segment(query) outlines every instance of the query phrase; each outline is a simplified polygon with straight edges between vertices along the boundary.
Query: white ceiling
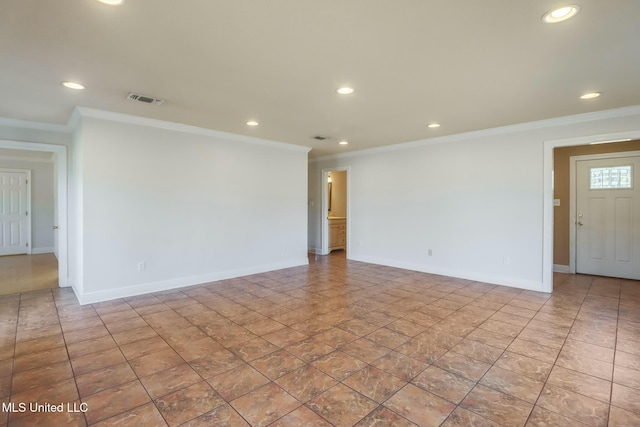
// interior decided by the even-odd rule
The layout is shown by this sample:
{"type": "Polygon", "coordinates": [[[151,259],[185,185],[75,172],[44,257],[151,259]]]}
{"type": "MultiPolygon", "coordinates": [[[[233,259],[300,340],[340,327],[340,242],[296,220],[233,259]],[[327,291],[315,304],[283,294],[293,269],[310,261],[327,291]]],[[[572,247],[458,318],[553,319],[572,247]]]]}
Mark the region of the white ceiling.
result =
{"type": "Polygon", "coordinates": [[[3,0],[0,9],[0,117],[65,125],[76,105],[137,115],[313,147],[312,157],[580,113],[640,104],[640,0],[569,0],[582,8],[574,19],[550,26],[539,19],[546,11],[564,3],[550,0],[163,0],[128,0],[120,7],[107,6],[94,0],[3,0]],[[161,107],[137,103],[124,99],[132,91],[165,99],[161,107]],[[85,91],[70,91],[59,84],[66,79],[85,83],[85,91]],[[355,87],[355,94],[341,97],[334,90],[343,85],[355,87]],[[583,92],[602,91],[602,97],[587,101],[578,99],[583,92]],[[310,138],[318,134],[332,137],[321,143],[310,138]],[[443,124],[438,130],[425,127],[432,120],[443,124]],[[244,123],[253,118],[261,124],[251,129],[244,123]],[[349,146],[338,146],[339,139],[348,139],[349,146]]]}

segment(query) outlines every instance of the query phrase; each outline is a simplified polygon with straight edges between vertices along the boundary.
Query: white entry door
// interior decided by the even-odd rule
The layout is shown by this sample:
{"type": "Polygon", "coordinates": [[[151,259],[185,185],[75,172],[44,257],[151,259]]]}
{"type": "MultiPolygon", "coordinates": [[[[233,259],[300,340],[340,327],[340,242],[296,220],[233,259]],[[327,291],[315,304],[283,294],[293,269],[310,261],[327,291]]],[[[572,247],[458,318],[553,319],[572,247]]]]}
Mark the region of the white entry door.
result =
{"type": "Polygon", "coordinates": [[[28,211],[28,172],[9,172],[0,170],[0,255],[4,255],[25,254],[29,252],[28,244],[29,238],[30,213],[28,211]]]}
{"type": "Polygon", "coordinates": [[[576,170],[577,199],[576,204],[576,272],[580,273],[632,279],[640,279],[640,177],[640,157],[625,157],[577,161],[576,170]]]}

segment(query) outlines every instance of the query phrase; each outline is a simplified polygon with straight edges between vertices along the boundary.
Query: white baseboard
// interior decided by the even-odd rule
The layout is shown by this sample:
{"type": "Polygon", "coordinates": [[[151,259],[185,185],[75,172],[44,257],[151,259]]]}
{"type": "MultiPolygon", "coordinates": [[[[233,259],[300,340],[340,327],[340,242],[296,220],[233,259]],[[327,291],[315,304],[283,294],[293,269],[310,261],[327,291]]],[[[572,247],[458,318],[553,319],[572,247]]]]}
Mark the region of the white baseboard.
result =
{"type": "Polygon", "coordinates": [[[53,247],[45,247],[35,248],[35,247],[31,249],[31,254],[40,254],[51,253],[55,253],[55,248],[53,247]]]}
{"type": "Polygon", "coordinates": [[[553,271],[559,273],[570,273],[570,268],[568,265],[564,265],[554,264],[553,267],[553,271]]]}
{"type": "Polygon", "coordinates": [[[71,280],[68,280],[67,282],[67,286],[65,287],[71,287],[76,297],[79,302],[81,301],[81,294],[77,287],[75,283],[71,282],[71,280]]]}
{"type": "Polygon", "coordinates": [[[80,303],[82,305],[106,301],[121,298],[174,289],[234,278],[288,268],[296,267],[304,265],[308,265],[308,258],[291,260],[279,263],[269,264],[219,272],[214,272],[207,274],[185,277],[161,281],[138,284],[130,286],[93,292],[87,292],[79,295],[76,288],[74,287],[80,303]]]}
{"type": "Polygon", "coordinates": [[[351,256],[349,259],[370,263],[405,269],[415,271],[481,282],[527,290],[542,292],[542,281],[527,280],[518,278],[493,275],[489,275],[482,273],[463,271],[418,264],[409,263],[397,260],[381,259],[373,257],[363,256],[351,256]]]}

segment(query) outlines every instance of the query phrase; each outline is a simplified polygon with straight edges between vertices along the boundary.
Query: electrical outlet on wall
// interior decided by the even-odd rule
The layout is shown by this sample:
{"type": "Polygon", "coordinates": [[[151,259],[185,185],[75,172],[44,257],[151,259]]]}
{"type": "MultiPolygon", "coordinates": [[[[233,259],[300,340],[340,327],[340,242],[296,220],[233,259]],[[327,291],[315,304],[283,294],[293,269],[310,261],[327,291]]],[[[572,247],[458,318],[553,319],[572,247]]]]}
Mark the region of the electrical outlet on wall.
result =
{"type": "Polygon", "coordinates": [[[433,256],[433,252],[432,249],[428,249],[428,256],[433,256]]]}
{"type": "Polygon", "coordinates": [[[146,263],[144,261],[140,261],[139,263],[138,261],[138,271],[144,271],[146,268],[146,263]]]}

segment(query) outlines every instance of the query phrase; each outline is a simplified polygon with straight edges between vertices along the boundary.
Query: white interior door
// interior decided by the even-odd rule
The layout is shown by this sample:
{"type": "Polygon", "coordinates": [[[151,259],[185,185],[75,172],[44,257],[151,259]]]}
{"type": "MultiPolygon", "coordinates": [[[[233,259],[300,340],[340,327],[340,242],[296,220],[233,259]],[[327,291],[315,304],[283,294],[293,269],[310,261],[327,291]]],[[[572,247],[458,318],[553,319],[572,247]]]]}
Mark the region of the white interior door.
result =
{"type": "Polygon", "coordinates": [[[30,217],[28,209],[28,172],[9,172],[0,170],[0,255],[5,255],[24,254],[29,253],[28,243],[29,239],[29,233],[30,217]]]}
{"type": "Polygon", "coordinates": [[[637,176],[640,172],[640,156],[578,161],[576,165],[576,272],[580,273],[634,279],[640,279],[640,180],[637,176]]]}

